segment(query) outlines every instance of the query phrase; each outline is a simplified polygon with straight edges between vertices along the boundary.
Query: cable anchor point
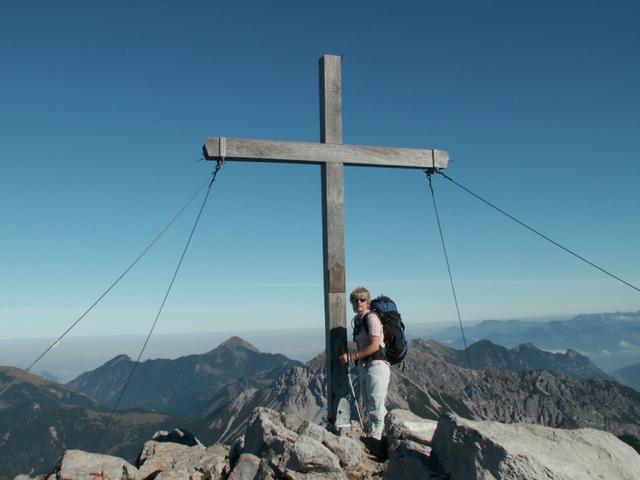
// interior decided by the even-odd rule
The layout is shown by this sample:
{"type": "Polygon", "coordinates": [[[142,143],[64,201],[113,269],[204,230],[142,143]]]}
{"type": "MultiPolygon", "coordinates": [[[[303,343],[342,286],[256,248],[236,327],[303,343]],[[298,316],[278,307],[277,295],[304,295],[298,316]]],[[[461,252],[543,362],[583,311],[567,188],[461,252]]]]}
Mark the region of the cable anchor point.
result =
{"type": "Polygon", "coordinates": [[[213,172],[212,173],[212,177],[210,182],[208,186],[209,191],[215,181],[218,174],[223,165],[225,160],[223,156],[216,161],[216,165],[213,172]]]}

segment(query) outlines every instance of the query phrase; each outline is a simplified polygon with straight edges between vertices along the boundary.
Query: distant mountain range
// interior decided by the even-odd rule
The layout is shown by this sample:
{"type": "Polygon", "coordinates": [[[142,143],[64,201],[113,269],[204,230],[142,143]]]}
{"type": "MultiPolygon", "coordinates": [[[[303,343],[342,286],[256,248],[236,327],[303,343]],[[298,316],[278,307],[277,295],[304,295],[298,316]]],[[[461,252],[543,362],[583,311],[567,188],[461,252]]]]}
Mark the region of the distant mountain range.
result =
{"type": "MultiPolygon", "coordinates": [[[[466,417],[497,420],[503,422],[528,422],[563,428],[590,427],[606,430],[618,436],[640,451],[640,393],[607,379],[607,375],[589,362],[587,358],[571,351],[565,354],[551,354],[526,344],[511,350],[486,342],[471,346],[469,353],[474,371],[466,368],[466,354],[433,341],[412,340],[404,371],[393,367],[387,403],[389,408],[408,409],[423,417],[435,419],[449,410],[466,417]],[[555,372],[539,369],[543,364],[555,368],[555,372]]],[[[271,386],[245,393],[220,410],[213,413],[194,429],[206,440],[230,443],[242,432],[255,406],[263,405],[317,422],[325,408],[323,359],[321,355],[302,368],[297,368],[285,373],[271,386]]]]}
{"type": "MultiPolygon", "coordinates": [[[[193,431],[206,444],[216,442],[231,443],[241,435],[255,406],[266,406],[287,414],[291,413],[322,424],[326,409],[326,380],[322,353],[304,366],[281,355],[262,353],[240,338],[234,337],[207,353],[170,360],[147,361],[140,364],[131,386],[131,396],[125,394],[123,406],[186,414],[191,420],[138,410],[117,412],[112,421],[108,421],[109,409],[87,395],[93,395],[112,405],[132,362],[127,356],[117,356],[97,369],[81,375],[67,386],[52,383],[14,368],[0,367],[0,388],[15,377],[22,380],[0,398],[0,480],[5,480],[18,472],[43,473],[65,448],[93,449],[98,432],[103,426],[109,425],[99,450],[118,454],[133,461],[139,445],[155,431],[180,426],[193,431]],[[72,391],[71,386],[89,393],[83,394],[72,391]]],[[[405,408],[425,418],[437,418],[449,410],[466,417],[511,422],[521,421],[566,428],[589,426],[614,433],[640,451],[640,393],[612,381],[585,357],[574,351],[555,355],[528,344],[509,349],[484,341],[472,345],[468,352],[473,370],[466,369],[466,353],[430,340],[412,340],[404,371],[393,367],[387,408],[405,408]]]]}
{"type": "MultiPolygon", "coordinates": [[[[465,327],[465,336],[469,344],[485,339],[497,344],[510,347],[525,343],[531,343],[540,348],[547,350],[563,350],[570,348],[585,352],[615,351],[620,349],[633,347],[640,348],[640,310],[639,312],[590,314],[579,315],[569,320],[545,322],[523,321],[519,320],[501,321],[494,320],[484,321],[477,325],[465,327]]],[[[460,329],[455,326],[432,335],[431,338],[455,348],[463,347],[460,329]]]]}
{"type": "Polygon", "coordinates": [[[175,427],[185,421],[163,415],[143,412],[118,412],[110,419],[109,411],[88,396],[77,393],[65,386],[47,381],[40,377],[16,368],[0,366],[0,390],[13,381],[19,380],[0,397],[0,480],[11,479],[20,472],[44,473],[53,467],[55,462],[66,449],[80,448],[90,450],[95,449],[97,440],[101,438],[98,448],[102,451],[133,459],[138,452],[139,446],[156,431],[175,427]]]}
{"type": "MultiPolygon", "coordinates": [[[[434,341],[416,340],[411,342],[405,372],[394,370],[398,383],[410,382],[428,394],[445,410],[452,410],[463,416],[510,422],[526,422],[564,428],[588,427],[609,431],[631,445],[640,453],[640,393],[624,385],[604,379],[579,379],[546,370],[513,371],[490,368],[479,370],[470,370],[448,362],[443,358],[452,357],[450,352],[443,355],[442,345],[434,341]]],[[[576,366],[569,369],[575,372],[576,366]]]]}
{"type": "MultiPolygon", "coordinates": [[[[203,416],[227,404],[242,392],[271,384],[282,372],[303,364],[279,354],[263,353],[239,337],[232,337],[208,353],[189,355],[173,360],[165,359],[147,360],[139,364],[118,408],[122,410],[135,408],[189,418],[203,416]]],[[[67,384],[73,390],[90,396],[108,407],[113,407],[132,369],[135,362],[125,355],[119,355],[98,368],[82,374],[67,384]]]]}
{"type": "Polygon", "coordinates": [[[522,344],[510,349],[495,344],[487,340],[481,340],[469,346],[466,351],[450,348],[436,342],[427,342],[432,353],[448,363],[463,367],[468,367],[470,362],[471,369],[493,368],[512,371],[541,370],[547,370],[580,379],[614,379],[591,362],[588,357],[570,349],[565,353],[553,353],[542,350],[530,343],[522,344]]]}
{"type": "MultiPolygon", "coordinates": [[[[543,350],[563,352],[570,349],[580,352],[601,368],[610,373],[632,363],[636,363],[640,357],[640,311],[580,315],[568,320],[556,320],[547,322],[514,320],[504,321],[484,321],[479,324],[465,327],[465,337],[469,345],[483,339],[509,348],[522,344],[530,343],[543,350]]],[[[460,349],[464,348],[460,329],[451,327],[427,336],[454,348],[460,349]]],[[[622,376],[619,380],[626,382],[622,376]]]]}

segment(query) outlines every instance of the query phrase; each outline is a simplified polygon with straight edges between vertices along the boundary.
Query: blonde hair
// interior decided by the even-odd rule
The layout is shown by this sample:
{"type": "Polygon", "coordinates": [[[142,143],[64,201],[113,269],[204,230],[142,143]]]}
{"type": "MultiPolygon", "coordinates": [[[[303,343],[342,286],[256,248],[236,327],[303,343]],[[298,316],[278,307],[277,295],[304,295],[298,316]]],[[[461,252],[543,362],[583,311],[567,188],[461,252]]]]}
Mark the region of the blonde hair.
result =
{"type": "Polygon", "coordinates": [[[354,299],[363,297],[366,298],[367,302],[371,303],[371,295],[369,291],[365,288],[363,287],[358,287],[352,291],[349,298],[350,298],[350,302],[353,303],[354,299]]]}

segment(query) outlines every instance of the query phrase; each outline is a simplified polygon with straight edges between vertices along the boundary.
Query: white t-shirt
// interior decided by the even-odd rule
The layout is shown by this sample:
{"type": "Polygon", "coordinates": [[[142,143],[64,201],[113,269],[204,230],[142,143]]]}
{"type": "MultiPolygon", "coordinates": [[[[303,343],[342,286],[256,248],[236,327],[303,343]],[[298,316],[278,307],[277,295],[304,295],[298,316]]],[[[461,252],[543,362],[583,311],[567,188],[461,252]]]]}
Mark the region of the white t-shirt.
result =
{"type": "MultiPolygon", "coordinates": [[[[360,320],[358,314],[354,318],[354,325],[357,329],[358,322],[367,322],[367,329],[362,323],[355,338],[354,339],[356,343],[358,351],[364,350],[370,343],[370,337],[378,337],[380,346],[381,348],[385,348],[383,327],[378,315],[368,310],[364,315],[366,319],[360,320]]],[[[371,360],[368,364],[373,365],[383,363],[389,363],[384,360],[371,360]]]]}

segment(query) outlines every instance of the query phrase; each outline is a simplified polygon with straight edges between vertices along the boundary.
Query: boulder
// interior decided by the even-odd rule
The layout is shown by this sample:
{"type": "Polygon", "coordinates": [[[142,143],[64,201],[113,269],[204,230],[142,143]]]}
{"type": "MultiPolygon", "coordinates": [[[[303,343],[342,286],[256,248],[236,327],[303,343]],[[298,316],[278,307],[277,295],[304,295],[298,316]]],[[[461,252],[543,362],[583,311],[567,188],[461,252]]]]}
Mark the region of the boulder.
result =
{"type": "Polygon", "coordinates": [[[285,427],[282,417],[278,412],[261,407],[255,409],[248,426],[245,435],[243,453],[250,453],[261,458],[270,458],[283,455],[286,451],[290,451],[297,437],[297,434],[285,427]]]}
{"type": "Polygon", "coordinates": [[[362,443],[346,435],[336,435],[309,421],[293,415],[284,415],[276,411],[264,408],[257,408],[250,421],[244,439],[244,444],[237,464],[232,471],[233,476],[239,467],[245,469],[247,478],[257,475],[258,467],[263,469],[262,475],[269,469],[274,477],[334,480],[364,478],[380,470],[380,465],[368,458],[362,443]],[[256,458],[262,459],[262,463],[258,464],[256,458]]]}
{"type": "Polygon", "coordinates": [[[91,453],[78,450],[67,450],[64,454],[56,471],[47,478],[54,480],[65,480],[69,479],[78,480],[94,480],[98,479],[121,480],[139,480],[142,478],[138,469],[121,458],[107,455],[91,453]]]}
{"type": "Polygon", "coordinates": [[[408,450],[414,450],[428,456],[431,450],[430,447],[433,435],[437,425],[436,421],[424,419],[407,410],[395,409],[388,413],[385,419],[385,432],[387,440],[387,450],[390,458],[398,448],[403,447],[408,450]]]}
{"type": "Polygon", "coordinates": [[[249,453],[242,453],[239,457],[231,473],[228,478],[228,480],[253,480],[261,477],[258,474],[261,467],[261,459],[254,455],[249,453]]]}
{"type": "Polygon", "coordinates": [[[341,467],[339,460],[335,454],[328,449],[320,442],[306,435],[301,435],[296,439],[286,467],[300,473],[323,473],[321,474],[335,473],[337,477],[343,478],[341,467]]]}
{"type": "Polygon", "coordinates": [[[390,480],[403,480],[407,478],[436,479],[445,478],[437,472],[438,467],[431,457],[431,444],[433,435],[437,425],[435,421],[421,418],[409,411],[400,409],[394,409],[388,413],[385,419],[385,432],[387,443],[387,451],[389,458],[385,465],[383,478],[390,480]]]}
{"type": "Polygon", "coordinates": [[[452,480],[480,479],[487,480],[493,479],[512,480],[525,478],[531,480],[571,480],[579,478],[595,478],[628,480],[637,479],[640,471],[640,457],[632,448],[609,433],[587,428],[571,430],[563,430],[531,424],[506,424],[490,421],[474,421],[463,419],[452,414],[448,414],[439,420],[432,443],[433,453],[444,470],[452,480]]]}
{"type": "Polygon", "coordinates": [[[371,472],[376,470],[375,466],[369,459],[365,452],[364,445],[360,442],[349,436],[346,433],[339,436],[316,424],[306,421],[299,428],[297,433],[308,436],[320,442],[332,452],[338,459],[341,467],[346,471],[356,476],[360,473],[364,477],[367,472],[371,472]]]}
{"type": "Polygon", "coordinates": [[[384,480],[405,480],[409,479],[436,480],[447,478],[433,470],[429,458],[424,454],[414,450],[410,450],[402,446],[395,450],[394,454],[385,464],[383,476],[384,480]]]}
{"type": "Polygon", "coordinates": [[[170,442],[161,443],[155,440],[146,442],[138,458],[137,464],[143,479],[157,472],[161,472],[163,479],[170,475],[186,474],[194,478],[220,479],[228,472],[228,448],[220,445],[215,445],[206,449],[200,444],[188,446],[170,442]]]}

